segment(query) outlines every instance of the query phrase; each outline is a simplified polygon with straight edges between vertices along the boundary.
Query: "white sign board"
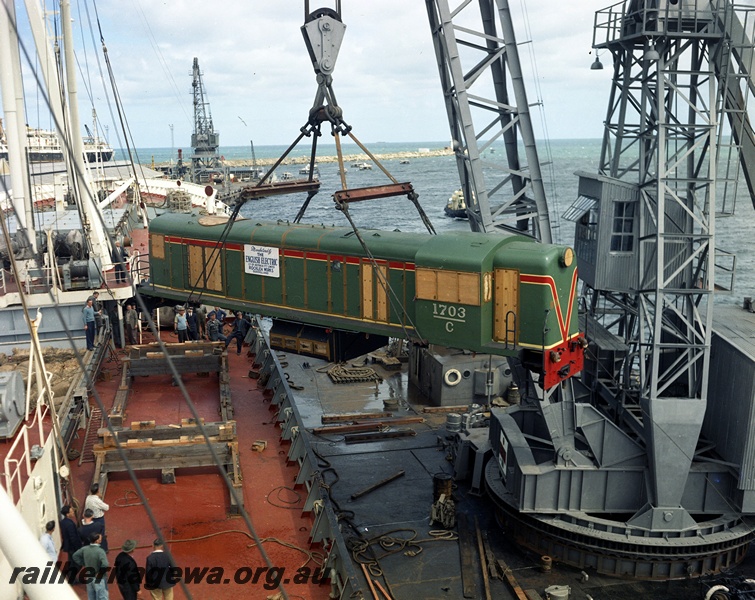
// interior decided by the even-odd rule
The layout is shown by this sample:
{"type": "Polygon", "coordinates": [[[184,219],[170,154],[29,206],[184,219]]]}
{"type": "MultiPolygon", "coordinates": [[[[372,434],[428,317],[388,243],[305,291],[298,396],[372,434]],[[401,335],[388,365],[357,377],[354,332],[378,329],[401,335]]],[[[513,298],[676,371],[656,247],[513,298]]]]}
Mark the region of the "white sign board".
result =
{"type": "Polygon", "coordinates": [[[250,274],[278,278],[280,275],[280,260],[278,248],[254,245],[244,244],[244,261],[245,273],[250,274]]]}
{"type": "Polygon", "coordinates": [[[499,443],[498,462],[501,474],[504,484],[506,483],[507,475],[508,452],[509,448],[509,443],[506,437],[504,436],[501,430],[499,437],[499,443]]]}

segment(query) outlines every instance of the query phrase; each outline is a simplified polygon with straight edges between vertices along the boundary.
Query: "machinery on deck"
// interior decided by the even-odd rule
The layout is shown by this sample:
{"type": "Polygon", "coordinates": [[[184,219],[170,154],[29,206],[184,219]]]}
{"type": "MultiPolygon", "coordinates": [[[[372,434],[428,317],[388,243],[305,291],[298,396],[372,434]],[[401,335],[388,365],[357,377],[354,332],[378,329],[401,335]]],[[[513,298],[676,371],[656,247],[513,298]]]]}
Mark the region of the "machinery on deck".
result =
{"type": "MultiPolygon", "coordinates": [[[[753,162],[753,137],[746,102],[755,89],[751,75],[754,10],[723,0],[630,0],[598,11],[593,46],[613,58],[613,82],[598,174],[580,173],[579,197],[565,216],[577,222],[575,246],[582,285],[581,320],[589,343],[584,374],[544,393],[523,369],[513,368],[522,403],[504,410],[494,409],[488,439],[462,433],[458,438],[476,453],[475,470],[491,450],[494,457],[485,468],[485,483],[509,535],[525,547],[559,561],[611,575],[649,579],[674,579],[721,572],[742,561],[755,534],[752,445],[755,402],[749,375],[755,371],[751,315],[714,306],[715,276],[722,263],[714,238],[716,213],[731,213],[740,172],[751,187],[753,162]],[[725,315],[717,327],[716,312],[725,315]]],[[[482,27],[477,31],[443,0],[427,0],[452,132],[473,228],[493,221],[493,215],[541,217],[544,204],[536,194],[528,203],[520,183],[510,201],[486,207],[487,192],[479,168],[478,142],[491,126],[475,128],[470,107],[481,109],[490,122],[503,123],[507,143],[521,129],[526,148],[529,124],[518,116],[522,88],[508,1],[482,0],[463,7],[478,10],[482,27]],[[479,86],[485,69],[491,70],[494,94],[492,101],[468,93],[469,85],[479,86]],[[465,70],[459,48],[473,48],[483,55],[465,70]],[[516,102],[509,101],[505,77],[510,77],[516,102]]],[[[537,234],[536,222],[520,219],[516,226],[537,234]]],[[[507,144],[509,165],[516,166],[516,145],[507,144]]],[[[527,173],[538,174],[531,161],[527,173]]]]}

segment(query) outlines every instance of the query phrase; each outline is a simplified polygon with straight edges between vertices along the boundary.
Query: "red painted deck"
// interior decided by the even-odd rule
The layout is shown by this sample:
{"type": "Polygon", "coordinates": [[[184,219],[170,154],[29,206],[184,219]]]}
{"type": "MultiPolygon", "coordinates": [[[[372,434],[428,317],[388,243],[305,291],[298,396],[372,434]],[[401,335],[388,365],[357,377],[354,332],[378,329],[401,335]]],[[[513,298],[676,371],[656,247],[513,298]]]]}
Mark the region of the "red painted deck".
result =
{"type": "MultiPolygon", "coordinates": [[[[253,573],[265,564],[241,516],[228,516],[229,493],[223,480],[213,468],[176,470],[176,484],[160,484],[160,472],[139,472],[138,479],[159,524],[160,530],[179,566],[185,569],[222,568],[221,583],[186,583],[191,597],[204,599],[263,598],[275,593],[272,589],[278,573],[266,577],[266,571],[260,571],[257,582],[253,583],[253,573]],[[234,577],[249,582],[234,583],[234,577]]],[[[294,583],[296,570],[306,565],[313,573],[318,565],[307,555],[310,518],[294,508],[303,504],[307,490],[283,491],[280,486],[292,486],[299,466],[286,464],[287,449],[279,444],[279,430],[262,392],[248,375],[252,362],[248,356],[229,354],[231,385],[244,481],[243,492],[245,506],[256,530],[273,565],[284,569],[281,579],[289,596],[314,600],[328,597],[330,585],[294,583]],[[250,450],[254,440],[267,440],[268,446],[262,453],[250,450]]],[[[133,538],[139,543],[133,557],[143,567],[155,535],[142,505],[132,505],[137,500],[133,484],[126,473],[111,475],[104,500],[111,506],[105,517],[110,550],[108,557],[112,564],[126,538],[133,538]]],[[[160,425],[176,423],[192,415],[177,387],[172,386],[170,376],[136,377],[128,402],[125,422],[153,419],[160,425]]],[[[219,421],[217,374],[208,376],[186,375],[184,381],[199,414],[209,421],[219,421]]],[[[106,407],[111,406],[121,376],[114,363],[107,363],[104,368],[112,377],[96,386],[106,407]]],[[[93,475],[94,463],[84,463],[79,469],[74,462],[77,497],[82,504],[93,475]]],[[[175,598],[186,598],[179,584],[175,589],[175,598]]],[[[86,598],[85,586],[76,586],[80,598],[86,598]]],[[[120,596],[114,583],[109,590],[115,599],[120,596]]],[[[164,341],[175,341],[172,333],[163,336],[164,341]]]]}

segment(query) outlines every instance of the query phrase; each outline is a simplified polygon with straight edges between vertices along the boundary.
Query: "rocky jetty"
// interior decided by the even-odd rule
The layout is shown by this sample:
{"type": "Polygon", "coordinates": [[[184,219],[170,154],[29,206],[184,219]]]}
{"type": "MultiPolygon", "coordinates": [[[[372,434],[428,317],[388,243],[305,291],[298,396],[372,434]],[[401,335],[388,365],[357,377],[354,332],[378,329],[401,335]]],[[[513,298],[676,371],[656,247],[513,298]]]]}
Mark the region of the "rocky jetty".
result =
{"type": "MultiPolygon", "coordinates": [[[[392,160],[407,160],[452,155],[453,151],[448,147],[443,148],[424,148],[416,151],[412,151],[378,154],[373,155],[380,162],[392,160]]],[[[370,157],[364,153],[343,155],[344,163],[348,166],[355,162],[364,162],[371,161],[370,157]]],[[[301,156],[299,157],[289,157],[281,163],[281,166],[304,164],[309,162],[309,156],[301,156]]],[[[250,159],[225,160],[224,164],[230,167],[245,167],[253,165],[251,157],[250,159]]],[[[337,162],[337,154],[318,154],[316,162],[320,164],[337,162]]],[[[272,166],[278,158],[259,158],[255,161],[257,166],[272,166]]],[[[329,148],[327,152],[335,151],[329,148]]]]}

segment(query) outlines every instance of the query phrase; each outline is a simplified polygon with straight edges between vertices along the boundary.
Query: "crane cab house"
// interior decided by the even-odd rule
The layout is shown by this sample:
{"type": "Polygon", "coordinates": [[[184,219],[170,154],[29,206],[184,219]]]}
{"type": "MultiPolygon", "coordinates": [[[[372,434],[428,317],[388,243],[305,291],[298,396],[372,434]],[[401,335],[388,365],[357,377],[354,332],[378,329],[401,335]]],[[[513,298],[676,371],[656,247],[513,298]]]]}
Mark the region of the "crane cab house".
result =
{"type": "Polygon", "coordinates": [[[519,235],[458,232],[436,235],[369,230],[361,231],[369,254],[351,229],[286,223],[262,223],[247,219],[237,220],[228,232],[224,223],[203,224],[202,218],[184,214],[165,214],[153,220],[150,227],[150,257],[152,278],[145,291],[149,294],[183,302],[191,294],[201,293],[206,302],[227,303],[269,316],[322,327],[396,337],[522,359],[528,367],[539,373],[546,389],[581,371],[583,365],[584,339],[579,332],[576,305],[577,273],[570,247],[541,244],[519,235]]]}

